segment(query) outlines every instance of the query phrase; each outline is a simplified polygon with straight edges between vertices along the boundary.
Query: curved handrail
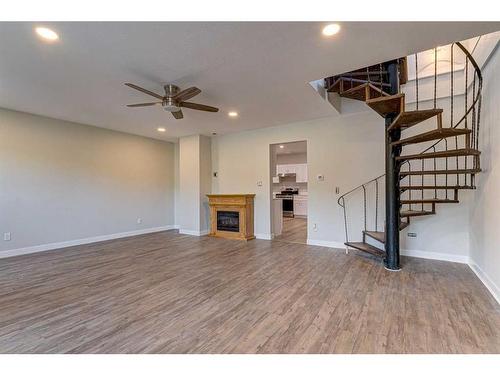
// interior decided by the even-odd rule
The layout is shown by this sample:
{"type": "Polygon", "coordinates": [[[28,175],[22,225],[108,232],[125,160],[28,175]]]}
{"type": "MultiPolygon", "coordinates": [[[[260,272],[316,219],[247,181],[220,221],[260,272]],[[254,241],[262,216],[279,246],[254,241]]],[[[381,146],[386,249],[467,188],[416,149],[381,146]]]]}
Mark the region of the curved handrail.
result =
{"type": "MultiPolygon", "coordinates": [[[[481,96],[482,86],[483,80],[481,71],[477,63],[473,57],[467,49],[459,42],[454,42],[459,47],[466,56],[471,63],[478,77],[478,85],[477,94],[474,100],[464,115],[460,119],[453,127],[454,128],[458,127],[475,107],[479,101],[481,96]]],[[[338,205],[345,209],[345,207],[340,201],[344,201],[346,196],[381,178],[385,176],[385,173],[364,183],[359,185],[345,193],[340,196],[337,201],[338,205]]],[[[441,138],[433,144],[418,154],[422,154],[428,151],[433,148],[438,144],[446,138],[441,138]]],[[[409,163],[408,160],[401,164],[409,163]]]]}

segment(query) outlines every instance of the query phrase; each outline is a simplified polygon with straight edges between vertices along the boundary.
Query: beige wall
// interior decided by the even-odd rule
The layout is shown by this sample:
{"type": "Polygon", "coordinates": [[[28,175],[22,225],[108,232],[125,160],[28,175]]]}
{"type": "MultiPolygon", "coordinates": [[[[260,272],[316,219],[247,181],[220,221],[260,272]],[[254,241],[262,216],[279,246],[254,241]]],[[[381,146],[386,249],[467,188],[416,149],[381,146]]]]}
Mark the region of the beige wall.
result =
{"type": "Polygon", "coordinates": [[[113,131],[8,110],[0,109],[0,234],[11,232],[11,241],[0,241],[0,251],[16,249],[134,231],[142,231],[174,224],[174,144],[113,131]]]}

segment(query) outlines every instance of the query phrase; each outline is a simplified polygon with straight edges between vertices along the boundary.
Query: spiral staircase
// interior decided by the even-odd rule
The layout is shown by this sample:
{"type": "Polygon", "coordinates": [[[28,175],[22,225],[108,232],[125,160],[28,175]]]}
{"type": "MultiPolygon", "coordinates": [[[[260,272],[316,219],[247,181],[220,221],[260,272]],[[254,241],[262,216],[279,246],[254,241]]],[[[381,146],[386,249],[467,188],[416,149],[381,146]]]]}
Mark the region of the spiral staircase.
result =
{"type": "Polygon", "coordinates": [[[399,270],[399,231],[409,226],[412,218],[436,214],[436,207],[443,204],[459,204],[459,191],[475,189],[475,175],[481,171],[479,144],[482,78],[481,72],[474,58],[460,42],[451,44],[451,67],[447,73],[438,72],[437,49],[434,50],[434,75],[425,78],[428,85],[433,84],[433,97],[419,101],[419,76],[418,55],[414,55],[415,77],[411,81],[415,91],[411,110],[406,108],[406,94],[400,90],[408,81],[408,61],[406,57],[327,78],[324,85],[328,92],[341,97],[365,102],[369,107],[385,119],[386,151],[386,173],[360,185],[340,196],[338,203],[343,211],[346,242],[346,250],[353,248],[384,259],[387,269],[399,270]],[[362,233],[353,236],[359,240],[352,240],[351,223],[348,206],[359,192],[363,195],[362,233]],[[446,82],[451,82],[449,88],[449,98],[446,102],[447,108],[438,108],[438,78],[447,75],[446,82]],[[460,82],[462,91],[458,93],[453,62],[459,52],[465,63],[460,82]],[[374,208],[370,214],[367,209],[369,190],[373,193],[374,208]],[[385,210],[380,206],[382,186],[385,182],[385,210]],[[433,128],[419,131],[419,125],[425,122],[428,128],[429,121],[434,121],[433,128]],[[447,110],[450,123],[445,124],[442,117],[447,110]],[[423,151],[414,151],[417,145],[424,145],[423,151]],[[457,95],[463,103],[457,108],[457,95]],[[411,129],[412,136],[404,136],[411,129]]]}

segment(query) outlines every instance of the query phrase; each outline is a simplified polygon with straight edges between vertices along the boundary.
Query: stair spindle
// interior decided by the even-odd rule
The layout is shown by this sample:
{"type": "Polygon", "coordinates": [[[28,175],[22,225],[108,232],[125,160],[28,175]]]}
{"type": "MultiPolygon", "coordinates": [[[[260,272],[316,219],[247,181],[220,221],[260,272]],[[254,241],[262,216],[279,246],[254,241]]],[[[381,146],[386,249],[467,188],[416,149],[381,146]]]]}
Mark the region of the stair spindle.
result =
{"type": "Polygon", "coordinates": [[[453,56],[454,58],[453,49],[454,43],[452,43],[451,46],[451,57],[450,61],[451,67],[451,80],[450,105],[451,109],[450,110],[450,127],[453,127],[453,113],[454,107],[453,109],[454,100],[453,96],[454,88],[454,67],[453,56]]]}
{"type": "Polygon", "coordinates": [[[433,101],[434,109],[436,109],[437,95],[437,48],[434,48],[434,99],[433,101]]]}
{"type": "Polygon", "coordinates": [[[418,54],[415,54],[415,78],[416,96],[416,110],[420,109],[419,108],[419,102],[418,78],[418,54]]]}

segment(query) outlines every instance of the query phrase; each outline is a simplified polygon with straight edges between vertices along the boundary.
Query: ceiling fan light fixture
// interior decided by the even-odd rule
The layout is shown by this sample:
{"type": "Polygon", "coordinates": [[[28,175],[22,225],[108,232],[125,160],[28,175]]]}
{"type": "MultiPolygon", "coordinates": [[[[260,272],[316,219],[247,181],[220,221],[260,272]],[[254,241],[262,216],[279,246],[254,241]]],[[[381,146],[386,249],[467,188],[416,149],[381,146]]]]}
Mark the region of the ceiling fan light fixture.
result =
{"type": "Polygon", "coordinates": [[[168,112],[177,112],[181,110],[181,108],[176,105],[170,104],[164,104],[163,107],[164,110],[168,112]]]}

